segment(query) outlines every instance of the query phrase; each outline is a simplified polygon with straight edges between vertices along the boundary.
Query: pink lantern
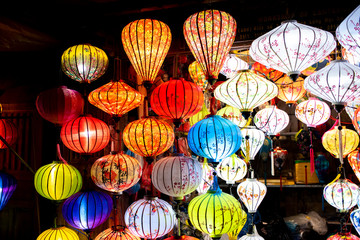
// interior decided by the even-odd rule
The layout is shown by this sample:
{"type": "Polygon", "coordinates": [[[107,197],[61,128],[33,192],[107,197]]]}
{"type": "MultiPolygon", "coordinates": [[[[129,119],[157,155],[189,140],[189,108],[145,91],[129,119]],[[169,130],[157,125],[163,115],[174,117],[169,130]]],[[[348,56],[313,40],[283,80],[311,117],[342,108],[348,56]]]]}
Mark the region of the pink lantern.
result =
{"type": "Polygon", "coordinates": [[[355,235],[354,235],[349,232],[345,233],[337,233],[327,238],[327,240],[360,240],[360,238],[355,235]]]}

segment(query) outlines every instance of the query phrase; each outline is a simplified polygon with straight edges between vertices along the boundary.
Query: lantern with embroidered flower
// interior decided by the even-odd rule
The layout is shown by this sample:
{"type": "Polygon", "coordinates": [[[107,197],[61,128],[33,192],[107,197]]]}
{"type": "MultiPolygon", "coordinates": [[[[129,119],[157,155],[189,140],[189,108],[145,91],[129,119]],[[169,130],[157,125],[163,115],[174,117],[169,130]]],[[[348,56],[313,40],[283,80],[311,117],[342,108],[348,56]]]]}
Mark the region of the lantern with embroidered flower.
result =
{"type": "Polygon", "coordinates": [[[285,75],[278,80],[274,83],[278,86],[279,92],[277,96],[279,99],[283,101],[290,106],[294,104],[305,95],[306,91],[303,85],[304,85],[304,79],[300,77],[295,81],[291,80],[289,76],[285,75]]]}
{"type": "Polygon", "coordinates": [[[348,102],[345,108],[346,112],[351,120],[355,119],[354,118],[354,114],[358,107],[359,109],[360,105],[360,98],[356,98],[355,100],[348,102]]]}
{"type": "Polygon", "coordinates": [[[240,183],[237,188],[237,192],[241,200],[245,205],[247,207],[248,213],[253,214],[255,214],[258,208],[265,197],[265,196],[267,192],[267,187],[262,183],[256,179],[252,177],[250,178],[246,178],[246,180],[240,183]]]}
{"type": "Polygon", "coordinates": [[[220,73],[224,75],[226,78],[230,78],[234,76],[239,70],[249,69],[249,64],[238,57],[234,54],[228,54],[226,57],[225,61],[222,68],[221,67],[220,73]]]}
{"type": "Polygon", "coordinates": [[[263,144],[265,139],[265,135],[264,132],[258,129],[254,126],[247,126],[249,127],[242,128],[241,131],[243,137],[242,140],[241,148],[247,162],[250,160],[254,160],[256,155],[259,151],[263,144]]]}
{"type": "Polygon", "coordinates": [[[247,173],[247,165],[245,161],[240,158],[235,154],[232,155],[222,160],[216,167],[216,171],[218,176],[222,179],[228,184],[235,184],[235,182],[240,180],[244,178],[247,173]]]}
{"type": "Polygon", "coordinates": [[[228,105],[218,110],[216,114],[224,118],[229,120],[241,128],[242,128],[246,125],[247,121],[243,116],[240,110],[241,109],[231,106],[228,105]]]}
{"type": "Polygon", "coordinates": [[[197,61],[193,61],[189,66],[188,68],[189,74],[191,78],[197,86],[199,86],[202,91],[204,91],[207,89],[208,83],[206,76],[200,65],[197,61]]]}
{"type": "Polygon", "coordinates": [[[256,227],[254,224],[253,229],[251,233],[248,233],[240,238],[238,239],[241,240],[263,240],[265,239],[261,236],[259,234],[257,231],[256,227]]]}
{"type": "Polygon", "coordinates": [[[206,162],[208,161],[204,161],[201,165],[202,171],[202,175],[200,183],[196,189],[199,195],[206,193],[210,188],[212,185],[214,180],[214,176],[213,174],[215,171],[215,169],[206,162]]]}

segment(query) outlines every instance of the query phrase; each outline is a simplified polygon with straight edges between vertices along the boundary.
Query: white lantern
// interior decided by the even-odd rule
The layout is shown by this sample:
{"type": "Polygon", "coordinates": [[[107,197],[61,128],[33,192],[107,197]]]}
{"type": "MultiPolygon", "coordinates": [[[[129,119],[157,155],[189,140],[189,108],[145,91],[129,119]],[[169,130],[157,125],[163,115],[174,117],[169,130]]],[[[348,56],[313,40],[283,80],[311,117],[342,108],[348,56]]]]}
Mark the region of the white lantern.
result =
{"type": "Polygon", "coordinates": [[[255,126],[248,126],[248,127],[241,129],[242,137],[243,135],[241,147],[242,151],[246,157],[246,158],[250,160],[254,160],[256,155],[259,151],[260,149],[263,145],[265,139],[265,135],[264,132],[258,129],[257,130],[255,126]]]}
{"type": "Polygon", "coordinates": [[[256,213],[257,210],[259,206],[263,200],[267,192],[267,187],[256,179],[254,178],[247,178],[244,182],[240,183],[237,188],[237,192],[241,200],[245,205],[247,208],[249,213],[252,214],[256,213]]]}
{"type": "Polygon", "coordinates": [[[215,171],[213,167],[209,166],[207,162],[205,162],[201,164],[202,170],[202,174],[201,181],[199,185],[196,189],[199,195],[206,193],[210,188],[212,185],[214,180],[214,176],[213,174],[215,171]]]}
{"type": "Polygon", "coordinates": [[[240,180],[244,178],[247,173],[247,166],[246,162],[234,154],[233,155],[224,159],[218,164],[216,168],[217,176],[224,180],[228,184],[235,184],[235,182],[240,180]]]}
{"type": "Polygon", "coordinates": [[[241,112],[238,108],[231,106],[228,105],[218,110],[216,114],[224,118],[229,120],[241,128],[245,126],[247,122],[247,120],[243,117],[241,112]]]}
{"type": "Polygon", "coordinates": [[[253,120],[257,128],[263,131],[269,136],[274,136],[281,132],[282,130],[286,128],[289,123],[289,118],[288,114],[284,111],[280,109],[279,109],[274,105],[270,105],[257,112],[253,120]]]}
{"type": "Polygon", "coordinates": [[[241,240],[264,240],[264,238],[259,235],[257,231],[255,224],[253,227],[253,231],[252,233],[248,233],[240,238],[238,239],[241,240]]]}
{"type": "Polygon", "coordinates": [[[239,70],[249,69],[249,64],[246,62],[242,60],[234,54],[228,54],[226,57],[225,61],[222,68],[221,67],[220,73],[229,78],[233,77],[239,70]]]}
{"type": "Polygon", "coordinates": [[[354,114],[356,110],[356,109],[360,107],[360,98],[357,98],[353,101],[348,102],[345,108],[346,112],[351,120],[355,119],[354,118],[354,114]]]}
{"type": "Polygon", "coordinates": [[[295,111],[295,115],[297,119],[298,119],[309,127],[315,128],[315,127],[324,123],[330,118],[331,111],[328,105],[324,102],[317,99],[313,97],[310,97],[309,100],[304,101],[297,105],[295,111]]]}

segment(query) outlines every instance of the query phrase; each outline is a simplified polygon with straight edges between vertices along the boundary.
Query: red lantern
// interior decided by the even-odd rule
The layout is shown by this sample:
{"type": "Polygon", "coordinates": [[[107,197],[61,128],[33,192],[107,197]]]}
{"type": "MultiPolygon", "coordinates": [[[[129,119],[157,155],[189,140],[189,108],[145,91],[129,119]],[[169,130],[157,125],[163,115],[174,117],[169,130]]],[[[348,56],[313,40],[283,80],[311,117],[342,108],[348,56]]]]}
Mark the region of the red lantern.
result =
{"type": "Polygon", "coordinates": [[[66,123],[62,126],[60,134],[61,139],[65,146],[71,150],[79,153],[86,154],[91,154],[99,151],[106,147],[110,139],[110,130],[107,124],[101,120],[88,115],[86,116],[81,116],[66,123]]]}
{"type": "Polygon", "coordinates": [[[196,84],[186,80],[182,78],[178,79],[171,79],[168,81],[163,83],[154,89],[151,95],[150,99],[150,103],[153,110],[157,115],[173,120],[174,124],[178,127],[183,119],[187,119],[195,114],[200,111],[204,102],[204,96],[202,91],[196,84]]]}
{"type": "MultiPolygon", "coordinates": [[[[17,128],[13,122],[9,120],[5,119],[0,119],[0,132],[1,138],[2,136],[9,145],[10,145],[14,144],[17,139],[17,128]]],[[[4,149],[8,147],[7,146],[3,141],[0,141],[0,149],[4,149]]]]}
{"type": "Polygon", "coordinates": [[[36,107],[40,115],[46,120],[58,125],[62,125],[66,122],[75,118],[82,114],[84,105],[84,100],[81,94],[75,90],[69,89],[65,86],[61,86],[56,88],[50,89],[42,92],[37,96],[36,103],[36,107]]]}
{"type": "Polygon", "coordinates": [[[284,75],[284,73],[279,71],[272,68],[269,68],[262,64],[258,62],[255,62],[252,66],[251,68],[254,72],[263,77],[267,78],[267,79],[275,82],[277,80],[284,75]]]}

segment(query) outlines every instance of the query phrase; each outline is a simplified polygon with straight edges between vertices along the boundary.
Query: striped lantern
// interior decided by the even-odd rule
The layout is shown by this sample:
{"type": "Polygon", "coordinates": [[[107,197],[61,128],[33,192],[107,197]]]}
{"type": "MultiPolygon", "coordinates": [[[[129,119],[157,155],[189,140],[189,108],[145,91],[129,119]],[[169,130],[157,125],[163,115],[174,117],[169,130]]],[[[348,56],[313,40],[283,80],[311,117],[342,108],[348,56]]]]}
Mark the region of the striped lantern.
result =
{"type": "Polygon", "coordinates": [[[256,63],[252,64],[251,69],[252,70],[257,74],[265,78],[274,82],[284,75],[284,73],[280,71],[276,70],[272,68],[268,68],[268,67],[258,62],[254,62],[256,63]]]}
{"type": "Polygon", "coordinates": [[[352,224],[356,230],[359,235],[360,235],[360,210],[359,208],[354,210],[350,213],[350,219],[352,224]]]}
{"type": "Polygon", "coordinates": [[[17,186],[17,182],[16,178],[11,175],[6,173],[2,171],[0,171],[0,211],[3,209],[13,194],[17,186]]]}
{"type": "Polygon", "coordinates": [[[210,112],[207,108],[205,103],[204,103],[200,111],[189,118],[189,122],[192,127],[195,123],[196,123],[203,119],[208,115],[210,114],[210,112]]]}
{"type": "Polygon", "coordinates": [[[203,91],[205,91],[206,90],[208,86],[208,82],[206,78],[206,76],[200,65],[197,61],[193,61],[189,66],[188,68],[189,74],[194,83],[203,91]]]}
{"type": "Polygon", "coordinates": [[[65,199],[78,192],[82,187],[82,177],[80,173],[74,166],[59,161],[55,161],[51,163],[43,166],[36,171],[34,179],[34,183],[36,191],[42,196],[48,199],[57,201],[65,199]]]}
{"type": "Polygon", "coordinates": [[[214,180],[214,176],[213,174],[215,171],[213,167],[209,166],[210,165],[206,162],[201,163],[202,173],[201,181],[199,185],[196,189],[199,195],[206,193],[210,188],[212,185],[214,180]]]}
{"type": "MultiPolygon", "coordinates": [[[[5,139],[5,140],[9,145],[13,145],[17,140],[18,136],[18,131],[17,127],[11,120],[7,119],[0,119],[0,133],[1,137],[5,139]]],[[[4,142],[0,140],[0,149],[4,149],[8,147],[7,146],[4,142]]]]}
{"type": "Polygon", "coordinates": [[[350,153],[349,154],[347,158],[348,160],[348,162],[356,176],[359,181],[360,181],[360,154],[359,147],[358,149],[353,151],[350,153]]]}
{"type": "Polygon", "coordinates": [[[257,112],[253,120],[257,128],[263,131],[269,136],[274,136],[281,132],[282,130],[286,128],[289,123],[289,118],[288,114],[284,111],[280,109],[278,109],[276,105],[270,105],[257,112]]]}
{"type": "Polygon", "coordinates": [[[246,125],[247,121],[242,115],[241,111],[238,108],[231,106],[228,105],[218,110],[216,114],[224,118],[229,120],[241,128],[242,128],[246,125]]]}
{"type": "Polygon", "coordinates": [[[243,153],[244,153],[246,159],[250,160],[254,160],[256,155],[264,144],[265,136],[264,132],[258,129],[254,126],[247,126],[249,127],[242,128],[241,131],[243,137],[242,140],[241,148],[243,153]]]}
{"type": "Polygon", "coordinates": [[[278,98],[283,101],[287,104],[290,105],[294,104],[299,100],[305,95],[306,91],[304,87],[304,79],[300,77],[295,81],[292,80],[289,76],[285,75],[278,80],[274,83],[278,86],[279,91],[277,97],[278,98]]]}
{"type": "Polygon", "coordinates": [[[239,184],[237,188],[237,192],[241,200],[247,208],[248,212],[252,214],[256,213],[257,210],[263,200],[264,199],[267,192],[267,187],[262,183],[256,179],[254,178],[247,178],[247,179],[239,184]]]}
{"type": "Polygon", "coordinates": [[[352,119],[352,122],[354,127],[358,134],[359,133],[360,135],[360,125],[359,127],[360,123],[360,107],[356,109],[354,113],[354,115],[352,119]]]}
{"type": "Polygon", "coordinates": [[[355,111],[360,107],[360,98],[356,98],[355,100],[348,102],[345,108],[346,112],[351,120],[353,120],[355,111]]]}
{"type": "Polygon", "coordinates": [[[247,173],[247,165],[245,161],[240,158],[235,154],[232,155],[224,159],[218,164],[216,168],[217,176],[222,179],[228,184],[235,184],[235,182],[240,180],[244,178],[247,173]]]}
{"type": "Polygon", "coordinates": [[[131,234],[129,230],[128,229],[124,227],[117,229],[114,227],[110,228],[109,228],[103,231],[99,234],[97,236],[95,239],[96,240],[140,240],[140,238],[131,234]]]}
{"type": "Polygon", "coordinates": [[[49,229],[44,231],[38,236],[36,240],[78,240],[80,239],[75,231],[69,228],[62,226],[64,227],[58,227],[49,229]]]}
{"type": "Polygon", "coordinates": [[[329,119],[331,114],[331,110],[328,105],[324,102],[317,99],[318,98],[310,97],[309,100],[304,101],[300,103],[296,106],[295,113],[296,118],[300,120],[302,122],[308,126],[306,127],[314,128],[324,123],[329,119]]]}
{"type": "Polygon", "coordinates": [[[225,61],[220,71],[220,73],[228,78],[230,78],[234,76],[240,70],[249,69],[249,64],[246,62],[242,60],[234,54],[228,54],[226,57],[225,61]]]}

